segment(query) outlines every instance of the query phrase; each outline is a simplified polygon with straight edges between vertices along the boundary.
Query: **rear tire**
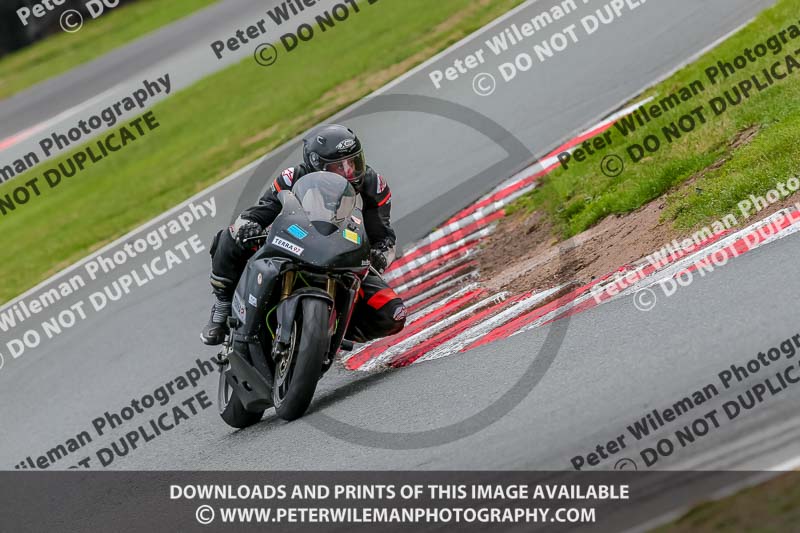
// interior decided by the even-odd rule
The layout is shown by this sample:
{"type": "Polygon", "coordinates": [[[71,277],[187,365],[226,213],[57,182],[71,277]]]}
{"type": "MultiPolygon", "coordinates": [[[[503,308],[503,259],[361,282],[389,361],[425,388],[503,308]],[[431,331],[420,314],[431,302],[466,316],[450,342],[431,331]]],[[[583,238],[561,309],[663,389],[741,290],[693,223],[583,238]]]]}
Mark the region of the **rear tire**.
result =
{"type": "Polygon", "coordinates": [[[221,417],[228,425],[234,428],[241,429],[251,426],[257,423],[262,419],[264,411],[254,412],[247,411],[244,407],[236,392],[227,382],[224,371],[227,367],[220,372],[220,380],[218,390],[218,406],[221,417]]]}
{"type": "Polygon", "coordinates": [[[328,302],[317,298],[304,298],[301,302],[303,315],[295,320],[296,335],[299,339],[288,368],[287,384],[280,387],[280,361],[275,373],[275,384],[273,388],[273,400],[277,415],[287,421],[291,421],[301,417],[309,407],[322,371],[322,363],[327,353],[330,343],[328,332],[329,320],[328,302]]]}

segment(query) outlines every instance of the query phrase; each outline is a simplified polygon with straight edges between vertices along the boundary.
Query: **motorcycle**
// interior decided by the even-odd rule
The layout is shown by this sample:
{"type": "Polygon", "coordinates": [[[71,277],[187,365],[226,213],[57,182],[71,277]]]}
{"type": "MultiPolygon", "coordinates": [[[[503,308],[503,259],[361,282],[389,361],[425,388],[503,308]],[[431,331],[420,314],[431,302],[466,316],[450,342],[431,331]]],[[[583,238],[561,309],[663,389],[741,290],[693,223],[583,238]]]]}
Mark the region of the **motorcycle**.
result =
{"type": "Polygon", "coordinates": [[[354,344],[345,338],[361,284],[370,271],[369,244],[363,222],[359,197],[348,181],[339,175],[328,172],[315,172],[300,179],[291,190],[277,193],[283,209],[264,236],[255,237],[265,242],[249,261],[238,283],[228,323],[230,332],[217,358],[220,371],[218,402],[221,418],[234,428],[248,427],[260,421],[266,409],[274,406],[278,416],[288,421],[301,417],[309,407],[319,380],[330,369],[339,350],[352,350],[354,344]]]}

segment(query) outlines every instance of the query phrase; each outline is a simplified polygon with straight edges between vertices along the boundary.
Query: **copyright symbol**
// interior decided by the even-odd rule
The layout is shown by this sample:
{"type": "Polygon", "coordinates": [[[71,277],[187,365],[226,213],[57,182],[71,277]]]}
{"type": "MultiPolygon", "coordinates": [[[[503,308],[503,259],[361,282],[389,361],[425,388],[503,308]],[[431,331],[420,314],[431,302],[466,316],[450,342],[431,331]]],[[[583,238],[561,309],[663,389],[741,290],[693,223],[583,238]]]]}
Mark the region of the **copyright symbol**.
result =
{"type": "Polygon", "coordinates": [[[213,522],[215,517],[215,513],[212,507],[208,505],[204,505],[197,508],[196,513],[196,518],[197,522],[201,525],[208,525],[213,522]]]}
{"type": "Polygon", "coordinates": [[[645,288],[636,292],[633,299],[634,305],[639,311],[648,312],[654,308],[657,302],[657,297],[655,292],[649,288],[645,288]]]}
{"type": "Polygon", "coordinates": [[[620,175],[624,170],[624,161],[618,156],[613,154],[605,157],[601,163],[601,170],[605,176],[612,178],[620,175]]]}
{"type": "Polygon", "coordinates": [[[473,80],[473,89],[476,94],[480,96],[489,96],[495,92],[497,83],[495,77],[488,73],[478,73],[473,80]]]}
{"type": "Polygon", "coordinates": [[[615,470],[631,470],[638,471],[638,467],[636,463],[632,459],[626,458],[618,460],[614,467],[615,470]]]}
{"type": "Polygon", "coordinates": [[[70,9],[63,12],[60,17],[60,25],[63,31],[70,33],[74,33],[80,30],[83,24],[83,18],[80,12],[74,9],[70,9]]]}
{"type": "Polygon", "coordinates": [[[278,55],[278,50],[272,44],[266,43],[258,46],[254,53],[254,58],[259,65],[266,67],[270,66],[276,62],[278,55]]]}

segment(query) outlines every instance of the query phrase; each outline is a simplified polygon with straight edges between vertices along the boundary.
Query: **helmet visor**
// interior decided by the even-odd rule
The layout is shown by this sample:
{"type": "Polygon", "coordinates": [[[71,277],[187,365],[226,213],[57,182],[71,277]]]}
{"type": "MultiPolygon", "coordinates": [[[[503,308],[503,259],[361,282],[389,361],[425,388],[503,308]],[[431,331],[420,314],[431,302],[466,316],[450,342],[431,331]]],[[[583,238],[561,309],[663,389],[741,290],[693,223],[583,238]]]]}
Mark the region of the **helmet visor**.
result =
{"type": "Polygon", "coordinates": [[[343,177],[352,182],[358,181],[364,176],[365,170],[365,160],[363,151],[344,159],[324,164],[323,170],[335,173],[343,177]]]}

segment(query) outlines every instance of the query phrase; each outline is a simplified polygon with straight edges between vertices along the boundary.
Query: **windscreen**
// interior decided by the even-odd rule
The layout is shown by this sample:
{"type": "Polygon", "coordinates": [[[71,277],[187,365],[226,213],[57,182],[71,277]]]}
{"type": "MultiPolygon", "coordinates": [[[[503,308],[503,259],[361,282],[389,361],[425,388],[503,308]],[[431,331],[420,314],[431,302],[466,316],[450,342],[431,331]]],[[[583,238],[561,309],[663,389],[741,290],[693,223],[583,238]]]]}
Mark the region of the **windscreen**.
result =
{"type": "Polygon", "coordinates": [[[351,216],[356,206],[357,194],[347,180],[339,175],[328,172],[316,172],[303,177],[297,181],[292,190],[293,194],[297,197],[307,215],[312,222],[317,221],[330,222],[338,226],[351,216]]]}

